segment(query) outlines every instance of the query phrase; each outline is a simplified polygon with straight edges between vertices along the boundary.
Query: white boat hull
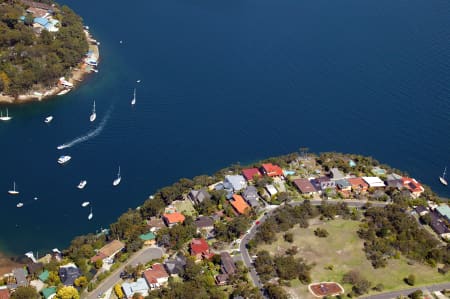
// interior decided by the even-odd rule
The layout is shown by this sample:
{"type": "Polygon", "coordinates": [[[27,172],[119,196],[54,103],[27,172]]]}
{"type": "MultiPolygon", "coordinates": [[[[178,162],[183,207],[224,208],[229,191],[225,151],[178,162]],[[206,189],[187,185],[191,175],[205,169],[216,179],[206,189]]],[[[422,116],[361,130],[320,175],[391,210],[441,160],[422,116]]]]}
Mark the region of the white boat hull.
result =
{"type": "Polygon", "coordinates": [[[89,205],[91,203],[89,202],[84,202],[80,205],[83,207],[85,207],[89,205]]]}
{"type": "Polygon", "coordinates": [[[46,117],[44,121],[45,123],[49,123],[53,120],[53,116],[49,116],[47,117],[46,117]]]}
{"type": "Polygon", "coordinates": [[[84,180],[80,182],[77,187],[78,189],[82,189],[86,186],[87,182],[87,181],[84,180]]]}
{"type": "Polygon", "coordinates": [[[442,177],[439,177],[440,182],[444,185],[447,186],[448,184],[447,180],[442,177]]]}
{"type": "Polygon", "coordinates": [[[92,115],[91,113],[90,120],[91,122],[95,121],[96,117],[96,115],[94,112],[92,115]]]}
{"type": "Polygon", "coordinates": [[[23,203],[18,203],[16,206],[19,208],[23,207],[23,203]]]}
{"type": "Polygon", "coordinates": [[[121,180],[121,178],[118,178],[113,181],[113,186],[116,186],[120,184],[121,180]]]}
{"type": "Polygon", "coordinates": [[[17,195],[20,193],[17,191],[13,190],[9,190],[8,193],[12,195],[17,195]]]}

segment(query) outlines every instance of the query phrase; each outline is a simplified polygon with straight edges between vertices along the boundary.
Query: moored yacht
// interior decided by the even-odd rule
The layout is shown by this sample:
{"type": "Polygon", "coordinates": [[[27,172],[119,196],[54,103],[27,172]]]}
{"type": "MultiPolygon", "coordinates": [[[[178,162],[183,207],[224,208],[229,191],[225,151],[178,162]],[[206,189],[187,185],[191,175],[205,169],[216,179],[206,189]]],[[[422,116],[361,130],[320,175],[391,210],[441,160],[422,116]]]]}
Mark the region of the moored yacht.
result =
{"type": "Polygon", "coordinates": [[[53,116],[49,116],[47,117],[46,117],[44,121],[45,123],[49,123],[53,120],[53,116]]]}
{"type": "Polygon", "coordinates": [[[94,100],[93,106],[93,110],[90,116],[90,120],[91,122],[95,121],[96,117],[95,105],[95,101],[94,100]]]}
{"type": "Polygon", "coordinates": [[[91,203],[88,201],[84,202],[80,205],[83,207],[85,207],[89,205],[91,203]]]}
{"type": "Polygon", "coordinates": [[[14,195],[18,195],[19,193],[20,192],[16,190],[16,184],[17,183],[13,182],[13,189],[8,191],[9,194],[14,195]]]}
{"type": "Polygon", "coordinates": [[[58,163],[61,164],[67,163],[71,158],[71,156],[65,155],[61,156],[58,159],[58,163]]]}
{"type": "Polygon", "coordinates": [[[5,121],[7,121],[13,118],[10,116],[9,116],[8,112],[8,108],[6,108],[6,116],[3,116],[2,112],[0,112],[0,120],[5,121]]]}
{"type": "Polygon", "coordinates": [[[87,182],[86,180],[82,180],[82,182],[81,180],[77,187],[78,189],[82,189],[86,186],[87,182]]]}

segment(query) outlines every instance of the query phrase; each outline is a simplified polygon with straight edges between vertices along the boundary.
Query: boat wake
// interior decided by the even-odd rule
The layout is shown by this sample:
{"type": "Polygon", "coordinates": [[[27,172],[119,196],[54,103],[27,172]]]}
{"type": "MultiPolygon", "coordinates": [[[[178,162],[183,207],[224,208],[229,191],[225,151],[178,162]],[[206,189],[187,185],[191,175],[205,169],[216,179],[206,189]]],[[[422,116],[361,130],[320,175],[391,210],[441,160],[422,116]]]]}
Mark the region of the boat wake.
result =
{"type": "Polygon", "coordinates": [[[85,142],[99,135],[102,131],[106,125],[111,115],[112,111],[112,107],[109,108],[109,109],[102,120],[97,128],[88,132],[87,134],[80,136],[70,141],[58,146],[57,147],[58,150],[69,148],[78,144],[81,143],[85,142]]]}

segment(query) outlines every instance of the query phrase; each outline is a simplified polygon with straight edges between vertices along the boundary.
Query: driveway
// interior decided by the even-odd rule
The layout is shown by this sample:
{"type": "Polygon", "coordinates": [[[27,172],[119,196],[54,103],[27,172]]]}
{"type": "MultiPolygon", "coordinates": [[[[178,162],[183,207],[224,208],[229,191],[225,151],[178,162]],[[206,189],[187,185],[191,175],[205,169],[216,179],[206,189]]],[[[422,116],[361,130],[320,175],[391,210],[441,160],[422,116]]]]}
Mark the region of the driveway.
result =
{"type": "Polygon", "coordinates": [[[97,299],[99,294],[103,294],[109,289],[113,287],[116,283],[121,282],[120,274],[124,269],[128,265],[135,266],[140,263],[144,264],[154,259],[161,258],[163,254],[163,250],[158,247],[152,247],[148,248],[144,248],[136,253],[117,269],[99,284],[96,289],[88,293],[84,291],[80,298],[91,299],[97,299]]]}

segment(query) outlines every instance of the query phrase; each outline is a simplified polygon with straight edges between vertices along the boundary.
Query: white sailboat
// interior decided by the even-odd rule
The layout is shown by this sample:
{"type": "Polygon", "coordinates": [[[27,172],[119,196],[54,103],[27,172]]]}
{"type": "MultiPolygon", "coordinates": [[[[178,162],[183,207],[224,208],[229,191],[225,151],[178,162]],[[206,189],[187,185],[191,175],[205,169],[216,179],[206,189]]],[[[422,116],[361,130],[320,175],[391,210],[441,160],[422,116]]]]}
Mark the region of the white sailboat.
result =
{"type": "Polygon", "coordinates": [[[446,186],[448,185],[448,183],[445,177],[446,173],[446,168],[445,166],[442,176],[439,176],[439,179],[442,184],[446,186]]]}
{"type": "Polygon", "coordinates": [[[113,186],[116,186],[120,184],[121,180],[120,169],[120,165],[119,168],[117,177],[113,182],[113,186]]]}
{"type": "Polygon", "coordinates": [[[91,203],[88,201],[84,202],[80,205],[83,207],[85,207],[89,205],[91,203]]]}
{"type": "Polygon", "coordinates": [[[93,110],[91,115],[90,116],[90,120],[91,122],[95,121],[96,117],[95,104],[95,100],[93,103],[93,110]]]}
{"type": "Polygon", "coordinates": [[[91,220],[93,217],[92,207],[91,206],[90,213],[88,216],[88,220],[91,220]]]}
{"type": "Polygon", "coordinates": [[[82,182],[81,180],[77,187],[78,189],[82,189],[86,186],[87,182],[86,180],[82,180],[82,182]]]}
{"type": "Polygon", "coordinates": [[[8,112],[8,108],[6,108],[6,116],[3,116],[2,112],[0,112],[0,120],[5,121],[7,121],[13,118],[10,116],[9,116],[8,112]]]}
{"type": "Polygon", "coordinates": [[[20,202],[16,205],[17,207],[18,208],[24,207],[22,206],[25,205],[21,202],[20,202]]]}
{"type": "Polygon", "coordinates": [[[16,184],[17,183],[13,182],[13,189],[8,191],[9,194],[14,195],[18,195],[19,193],[20,192],[16,190],[16,184]]]}
{"type": "Polygon", "coordinates": [[[136,87],[134,90],[134,95],[132,100],[131,101],[131,105],[135,105],[136,101],[136,87]]]}
{"type": "Polygon", "coordinates": [[[53,120],[53,116],[49,116],[47,117],[46,117],[44,121],[45,123],[49,123],[53,120]]]}

